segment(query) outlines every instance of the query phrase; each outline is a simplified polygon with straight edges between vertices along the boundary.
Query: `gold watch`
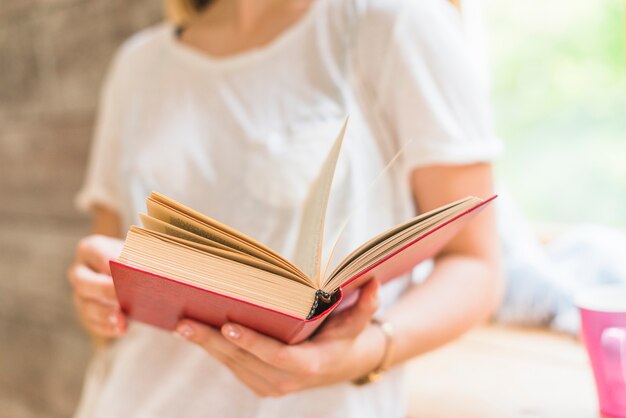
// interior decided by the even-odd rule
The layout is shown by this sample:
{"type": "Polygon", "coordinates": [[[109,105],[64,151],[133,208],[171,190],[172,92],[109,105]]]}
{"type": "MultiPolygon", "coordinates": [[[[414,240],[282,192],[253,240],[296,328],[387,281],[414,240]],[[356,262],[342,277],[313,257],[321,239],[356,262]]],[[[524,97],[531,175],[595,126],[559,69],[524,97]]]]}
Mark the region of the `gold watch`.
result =
{"type": "Polygon", "coordinates": [[[393,351],[394,345],[393,337],[394,333],[393,327],[391,323],[377,318],[372,318],[370,323],[377,325],[383,333],[385,338],[385,347],[381,361],[373,370],[366,374],[353,380],[352,383],[358,386],[367,384],[379,380],[382,375],[389,367],[393,351]]]}

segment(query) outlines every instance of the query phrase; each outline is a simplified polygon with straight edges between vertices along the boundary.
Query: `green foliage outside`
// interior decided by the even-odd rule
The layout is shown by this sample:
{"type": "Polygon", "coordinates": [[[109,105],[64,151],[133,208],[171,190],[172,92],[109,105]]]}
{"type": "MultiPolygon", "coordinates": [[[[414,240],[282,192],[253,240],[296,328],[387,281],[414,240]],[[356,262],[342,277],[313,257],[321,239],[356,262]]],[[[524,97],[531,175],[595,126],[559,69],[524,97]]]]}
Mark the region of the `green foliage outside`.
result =
{"type": "Polygon", "coordinates": [[[489,0],[486,5],[492,75],[492,92],[498,132],[507,145],[505,153],[496,170],[531,219],[559,222],[593,222],[625,227],[626,223],[626,61],[624,0],[602,0],[586,1],[550,0],[538,3],[521,2],[513,0],[489,0]]]}

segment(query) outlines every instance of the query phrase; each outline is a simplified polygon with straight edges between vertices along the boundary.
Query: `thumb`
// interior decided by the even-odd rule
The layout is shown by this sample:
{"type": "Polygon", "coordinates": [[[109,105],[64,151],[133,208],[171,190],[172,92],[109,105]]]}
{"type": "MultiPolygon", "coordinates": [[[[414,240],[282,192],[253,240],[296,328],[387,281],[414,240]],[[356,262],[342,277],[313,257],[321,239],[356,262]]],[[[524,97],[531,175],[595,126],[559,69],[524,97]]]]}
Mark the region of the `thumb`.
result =
{"type": "Polygon", "coordinates": [[[367,284],[362,287],[357,301],[354,305],[348,308],[329,321],[328,329],[334,336],[351,337],[355,337],[363,331],[368,325],[379,306],[379,291],[380,285],[377,280],[370,280],[367,284]]]}

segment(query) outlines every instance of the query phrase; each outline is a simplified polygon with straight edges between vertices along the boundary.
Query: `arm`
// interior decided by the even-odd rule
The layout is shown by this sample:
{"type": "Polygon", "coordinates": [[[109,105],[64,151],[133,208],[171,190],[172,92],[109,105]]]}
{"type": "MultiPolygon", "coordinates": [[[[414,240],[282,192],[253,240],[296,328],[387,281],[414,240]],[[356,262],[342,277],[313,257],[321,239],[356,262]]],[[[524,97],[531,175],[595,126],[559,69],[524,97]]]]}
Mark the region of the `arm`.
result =
{"type": "MultiPolygon", "coordinates": [[[[225,324],[220,331],[190,320],[181,321],[177,329],[179,334],[200,346],[231,369],[238,378],[260,396],[278,396],[312,387],[323,386],[354,379],[374,369],[379,363],[384,351],[384,337],[381,331],[369,322],[378,305],[377,297],[378,283],[372,281],[363,288],[356,305],[341,313],[328,322],[314,338],[301,344],[290,346],[237,324],[225,324]]],[[[488,209],[472,222],[444,248],[435,260],[435,268],[427,283],[411,287],[397,303],[386,312],[385,317],[395,328],[395,353],[391,364],[398,364],[450,341],[490,314],[500,300],[501,288],[493,209],[488,209]]],[[[412,177],[412,185],[419,210],[428,210],[468,194],[487,196],[492,193],[491,167],[487,164],[429,167],[415,170],[412,177]]]]}
{"type": "MultiPolygon", "coordinates": [[[[435,259],[434,269],[430,277],[422,285],[413,285],[403,297],[385,313],[385,318],[393,324],[396,330],[396,348],[393,363],[399,363],[442,345],[460,335],[475,324],[488,317],[498,305],[503,289],[499,263],[499,256],[493,206],[485,210],[445,247],[435,259]]],[[[411,178],[414,195],[420,212],[425,212],[448,202],[470,194],[481,197],[487,197],[493,194],[491,168],[488,163],[462,166],[437,166],[421,168],[414,171],[411,178]]]]}
{"type": "Polygon", "coordinates": [[[93,234],[81,239],[77,245],[75,260],[68,270],[68,278],[73,287],[73,299],[80,322],[93,339],[96,346],[100,346],[123,334],[126,329],[126,321],[121,311],[115,293],[108,262],[119,255],[123,244],[121,238],[121,222],[118,214],[102,207],[95,207],[92,230],[93,234]]]}

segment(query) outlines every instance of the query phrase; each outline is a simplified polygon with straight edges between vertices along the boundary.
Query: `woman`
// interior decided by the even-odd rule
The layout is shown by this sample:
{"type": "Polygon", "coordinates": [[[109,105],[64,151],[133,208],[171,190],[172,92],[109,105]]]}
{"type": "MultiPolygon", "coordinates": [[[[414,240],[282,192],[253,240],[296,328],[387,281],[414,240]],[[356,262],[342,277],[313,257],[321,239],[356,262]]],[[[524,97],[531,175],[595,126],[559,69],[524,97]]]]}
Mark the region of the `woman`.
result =
{"type": "Polygon", "coordinates": [[[108,341],[91,364],[77,417],[153,417],[250,416],[403,417],[402,367],[394,367],[377,381],[355,386],[385,366],[395,366],[452,340],[495,310],[501,291],[493,211],[484,212],[437,256],[427,281],[416,285],[406,276],[380,288],[373,282],[362,291],[357,305],[329,321],[313,339],[299,345],[288,346],[235,324],[226,324],[220,331],[186,319],[180,322],[175,336],[139,323],[127,323],[116,300],[107,261],[120,253],[122,233],[134,222],[150,190],[157,190],[240,230],[290,257],[297,233],[302,200],[346,114],[351,116],[327,215],[330,230],[335,231],[352,208],[361,204],[369,184],[393,155],[403,146],[402,163],[380,181],[375,198],[354,215],[335,253],[344,254],[377,233],[414,215],[467,195],[488,196],[493,192],[490,162],[499,149],[490,129],[485,101],[465,52],[456,10],[444,1],[260,0],[219,0],[189,2],[181,25],[161,24],[137,34],[118,51],[106,81],[87,178],[78,199],[80,206],[94,213],[94,235],[79,242],[76,260],[69,273],[80,318],[91,336],[108,341]]]}

